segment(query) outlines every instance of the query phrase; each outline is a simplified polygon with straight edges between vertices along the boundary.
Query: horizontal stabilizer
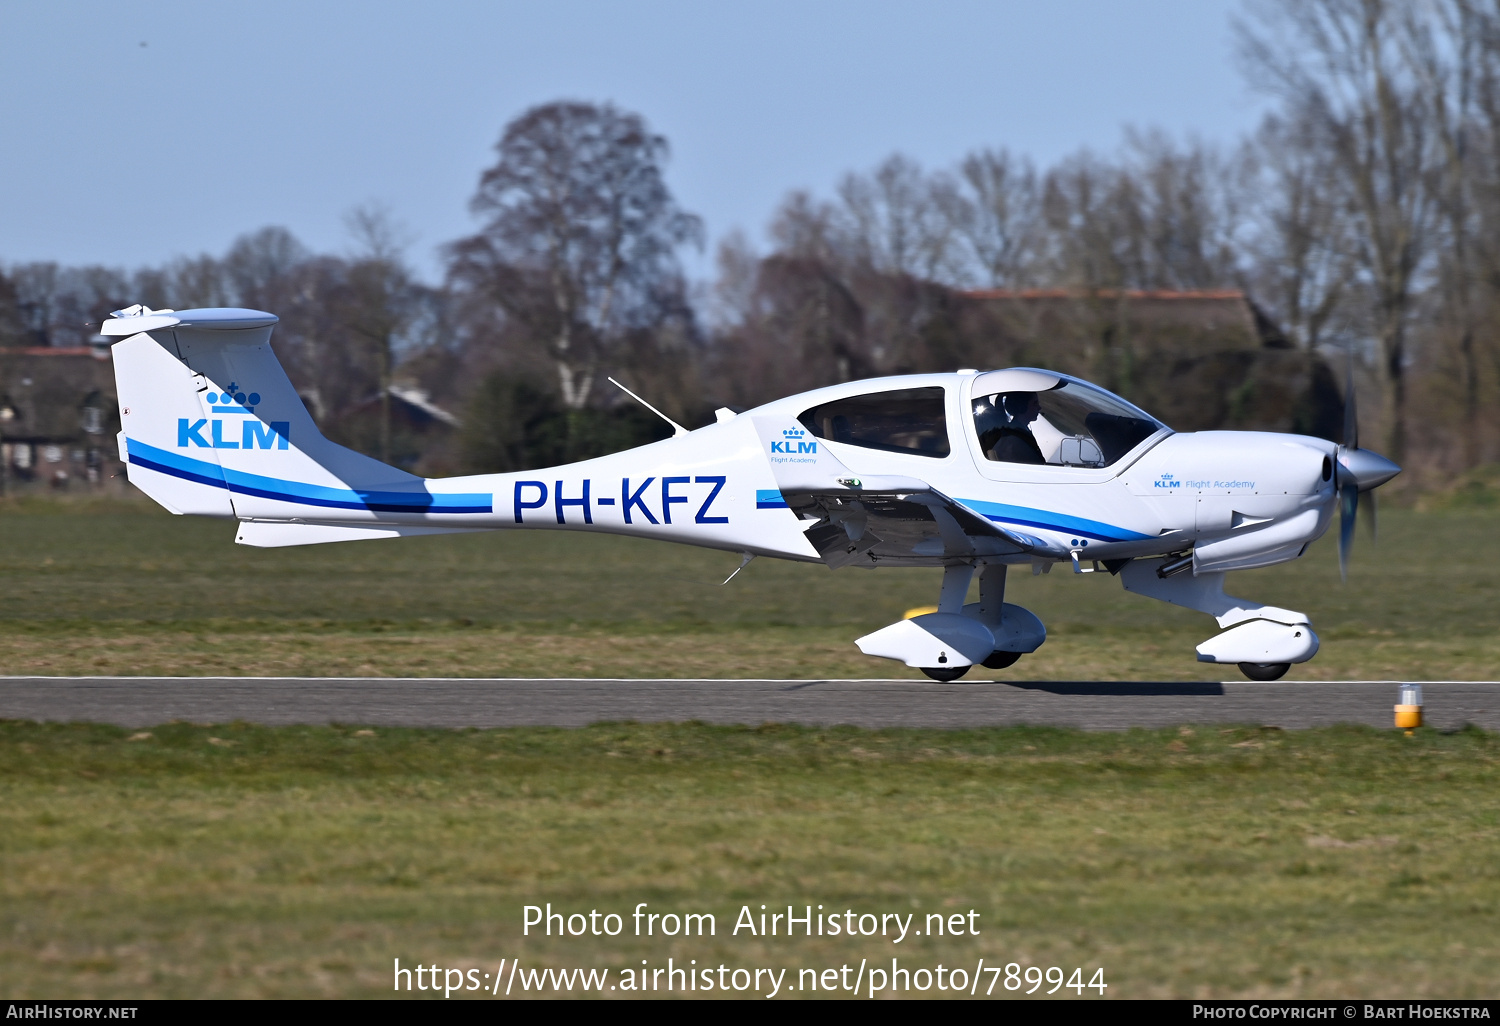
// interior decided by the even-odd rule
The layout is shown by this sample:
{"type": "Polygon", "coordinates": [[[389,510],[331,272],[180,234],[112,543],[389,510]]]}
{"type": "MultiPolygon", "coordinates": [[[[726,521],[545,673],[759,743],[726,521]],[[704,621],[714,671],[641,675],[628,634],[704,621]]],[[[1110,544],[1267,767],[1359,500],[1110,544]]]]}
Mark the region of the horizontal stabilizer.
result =
{"type": "Polygon", "coordinates": [[[101,333],[107,336],[126,336],[178,326],[210,330],[239,330],[269,327],[277,323],[279,318],[266,312],[239,308],[211,308],[180,311],[168,310],[154,310],[138,305],[114,313],[101,326],[101,333]]]}
{"type": "Polygon", "coordinates": [[[473,529],[412,525],[359,525],[250,521],[240,522],[236,544],[265,548],[294,546],[448,533],[474,533],[473,529]]]}

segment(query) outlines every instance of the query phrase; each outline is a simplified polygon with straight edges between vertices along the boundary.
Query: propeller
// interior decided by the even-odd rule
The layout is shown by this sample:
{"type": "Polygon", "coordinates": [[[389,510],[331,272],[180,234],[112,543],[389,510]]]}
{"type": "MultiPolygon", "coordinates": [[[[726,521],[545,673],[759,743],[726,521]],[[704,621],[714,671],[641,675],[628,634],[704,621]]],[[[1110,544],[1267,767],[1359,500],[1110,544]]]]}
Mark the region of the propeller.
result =
{"type": "Polygon", "coordinates": [[[1401,472],[1401,467],[1383,456],[1358,446],[1358,419],[1351,352],[1347,365],[1343,441],[1337,452],[1336,479],[1340,503],[1339,563],[1342,580],[1347,581],[1347,567],[1360,505],[1367,505],[1372,542],[1376,535],[1376,498],[1373,490],[1401,472]]]}

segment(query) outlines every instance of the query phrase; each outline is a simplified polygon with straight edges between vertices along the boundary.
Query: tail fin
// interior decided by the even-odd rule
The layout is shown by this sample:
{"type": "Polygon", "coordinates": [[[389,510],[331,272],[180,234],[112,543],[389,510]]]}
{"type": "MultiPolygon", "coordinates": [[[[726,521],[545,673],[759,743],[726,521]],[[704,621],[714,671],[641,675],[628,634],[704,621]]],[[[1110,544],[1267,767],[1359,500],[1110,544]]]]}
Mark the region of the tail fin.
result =
{"type": "Polygon", "coordinates": [[[106,335],[129,336],[112,346],[123,428],[119,442],[131,482],[173,512],[278,522],[362,524],[423,522],[428,514],[490,512],[492,495],[432,494],[422,479],[330,442],[317,428],[268,344],[276,315],[240,308],[158,312],[135,307],[117,313],[101,328],[106,335]]]}

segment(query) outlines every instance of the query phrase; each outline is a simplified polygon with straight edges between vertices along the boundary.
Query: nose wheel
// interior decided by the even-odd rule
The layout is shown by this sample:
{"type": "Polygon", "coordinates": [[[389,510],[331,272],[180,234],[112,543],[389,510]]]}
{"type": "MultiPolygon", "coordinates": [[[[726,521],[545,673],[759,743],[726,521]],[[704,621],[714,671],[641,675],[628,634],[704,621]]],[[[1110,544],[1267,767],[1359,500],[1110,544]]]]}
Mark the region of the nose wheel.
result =
{"type": "Polygon", "coordinates": [[[970,664],[960,666],[921,667],[922,672],[931,679],[942,682],[948,682],[961,678],[970,668],[970,664]]]}
{"type": "Polygon", "coordinates": [[[1290,668],[1290,663],[1262,663],[1240,662],[1238,666],[1242,673],[1249,679],[1264,682],[1277,680],[1284,676],[1290,668]]]}

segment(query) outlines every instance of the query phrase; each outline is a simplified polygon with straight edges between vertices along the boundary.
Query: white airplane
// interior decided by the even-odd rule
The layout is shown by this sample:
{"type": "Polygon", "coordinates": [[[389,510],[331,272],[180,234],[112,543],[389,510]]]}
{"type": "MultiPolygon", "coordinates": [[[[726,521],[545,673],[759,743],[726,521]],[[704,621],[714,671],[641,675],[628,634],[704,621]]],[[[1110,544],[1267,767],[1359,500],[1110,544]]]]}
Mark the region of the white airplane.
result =
{"type": "Polygon", "coordinates": [[[1197,647],[1199,661],[1237,665],[1252,680],[1275,680],[1320,646],[1306,615],[1225,595],[1224,573],[1294,560],[1330,526],[1335,506],[1342,506],[1341,568],[1345,567],[1360,495],[1401,472],[1396,464],[1356,445],[1352,389],[1346,404],[1346,445],[1302,435],[1222,431],[1176,433],[1120,397],[1069,375],[1031,368],[906,375],[844,383],[784,398],[742,413],[720,408],[715,423],[690,431],[672,422],[674,437],[616,454],[544,470],[423,480],[323,438],[269,346],[276,315],[245,309],[155,311],[138,306],[116,312],[101,328],[111,337],[123,424],[118,445],[131,482],[171,512],[235,519],[238,544],[270,547],[457,532],[528,528],[625,534],[742,553],[744,562],[763,556],[845,567],[944,567],[938,609],[885,627],[855,641],[866,655],[897,659],[939,681],[958,679],[974,664],[1003,669],[1045,642],[1046,629],[1032,612],[1003,600],[1009,566],[1118,574],[1126,590],[1210,614],[1223,631],[1197,647]],[[976,571],[980,601],[965,603],[976,571]]]}

